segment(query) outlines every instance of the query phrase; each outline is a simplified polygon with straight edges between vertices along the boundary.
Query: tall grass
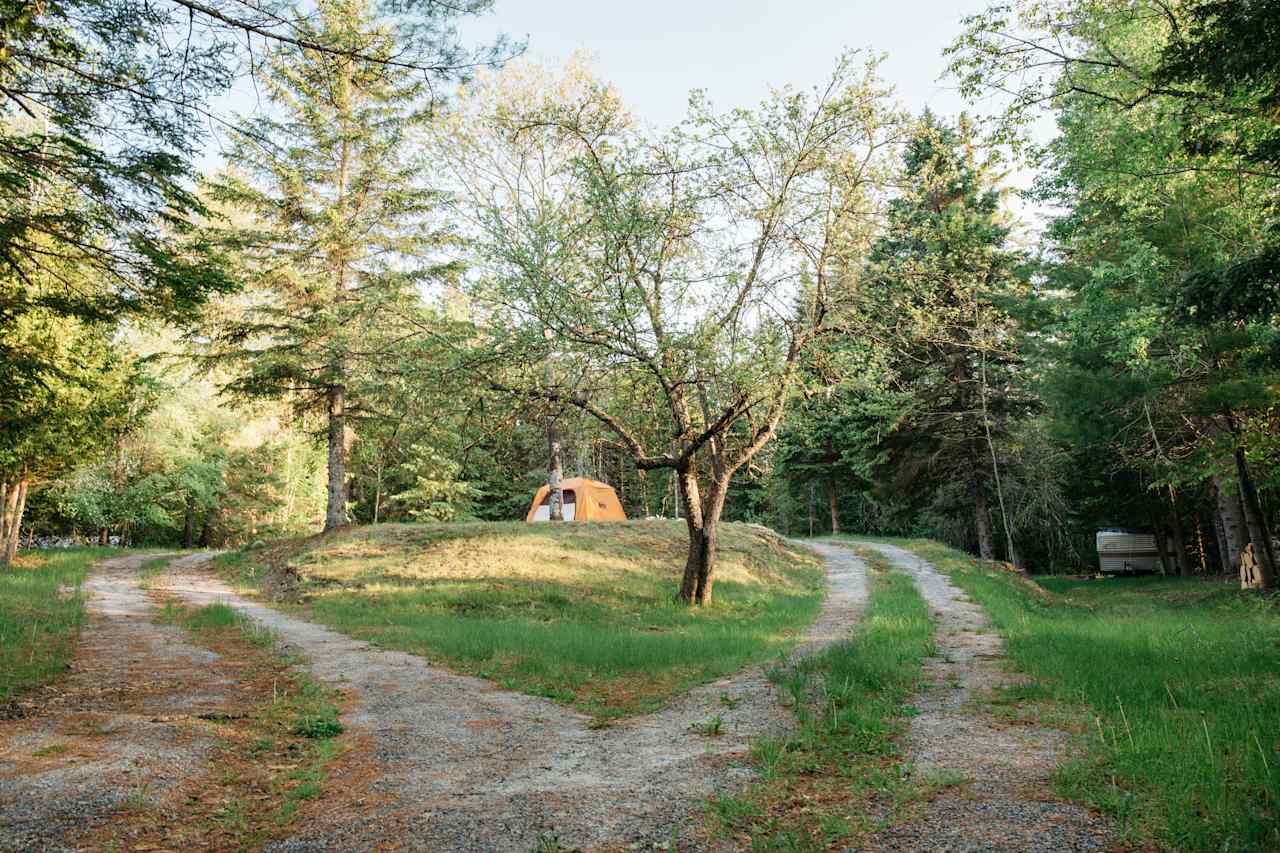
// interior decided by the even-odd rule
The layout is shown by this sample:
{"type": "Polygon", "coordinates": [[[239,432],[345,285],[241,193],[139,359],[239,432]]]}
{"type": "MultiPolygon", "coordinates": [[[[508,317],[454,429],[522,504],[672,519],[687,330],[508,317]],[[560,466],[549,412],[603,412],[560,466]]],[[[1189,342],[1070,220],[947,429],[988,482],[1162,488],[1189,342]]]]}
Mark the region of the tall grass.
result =
{"type": "Polygon", "coordinates": [[[1053,595],[1043,596],[1007,574],[985,568],[966,555],[932,542],[910,541],[908,547],[946,571],[958,585],[987,608],[1016,665],[1037,678],[1038,684],[1014,698],[1047,698],[1086,707],[1091,718],[1081,736],[1086,753],[1065,763],[1056,777],[1061,792],[1117,816],[1135,838],[1189,851],[1280,850],[1280,617],[1275,600],[1243,594],[1221,583],[1191,579],[1042,579],[1039,584],[1053,595]]]}
{"type": "Polygon", "coordinates": [[[799,726],[789,737],[763,739],[754,746],[753,759],[762,780],[742,796],[722,796],[712,801],[711,808],[723,835],[749,840],[752,851],[817,851],[843,847],[892,819],[893,807],[909,784],[900,737],[904,728],[905,702],[919,684],[922,662],[934,650],[934,629],[927,606],[907,575],[890,570],[882,557],[871,552],[865,556],[874,569],[869,605],[853,636],[787,670],[778,670],[774,675],[797,715],[799,726]],[[873,799],[883,808],[870,808],[873,799]]]}
{"type": "MultiPolygon", "coordinates": [[[[738,579],[719,581],[712,605],[696,609],[674,602],[685,532],[677,523],[636,523],[590,525],[470,525],[441,534],[439,526],[367,528],[353,535],[308,540],[286,559],[302,579],[306,616],[351,636],[412,653],[515,689],[569,703],[601,720],[657,709],[674,693],[771,658],[790,647],[817,614],[825,585],[822,562],[813,554],[741,525],[726,525],[724,549],[738,579]]],[[[227,561],[242,579],[260,577],[249,552],[227,561]]]]}
{"type": "Polygon", "coordinates": [[[82,618],[83,602],[80,587],[91,563],[111,552],[104,548],[26,553],[13,569],[0,570],[0,701],[10,700],[24,692],[49,680],[64,670],[74,650],[82,618]]]}

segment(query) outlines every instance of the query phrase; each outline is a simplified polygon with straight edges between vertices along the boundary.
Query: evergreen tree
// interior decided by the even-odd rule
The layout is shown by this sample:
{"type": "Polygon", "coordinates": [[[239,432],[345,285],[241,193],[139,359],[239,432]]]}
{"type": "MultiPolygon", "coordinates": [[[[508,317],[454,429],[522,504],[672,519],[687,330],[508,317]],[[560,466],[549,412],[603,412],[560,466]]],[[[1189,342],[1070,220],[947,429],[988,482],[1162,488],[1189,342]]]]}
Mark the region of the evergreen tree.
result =
{"type": "Polygon", "coordinates": [[[289,397],[302,410],[323,410],[327,421],[328,491],[325,530],[346,523],[346,463],[351,419],[374,414],[362,405],[368,384],[380,382],[379,371],[400,362],[392,353],[422,327],[419,286],[427,279],[448,275],[452,268],[428,261],[449,237],[432,223],[439,196],[424,186],[424,163],[409,154],[411,134],[430,117],[428,80],[407,75],[384,61],[418,46],[391,22],[374,20],[366,0],[323,0],[310,38],[342,49],[338,53],[284,45],[271,54],[266,86],[274,113],[249,123],[236,136],[231,161],[235,166],[213,182],[212,195],[221,202],[251,214],[248,226],[228,231],[228,242],[243,257],[254,298],[219,323],[210,353],[216,359],[233,365],[236,375],[226,388],[243,397],[289,397]]]}
{"type": "Polygon", "coordinates": [[[1032,414],[1033,402],[1018,386],[1020,360],[1007,303],[1019,288],[1018,255],[1007,246],[1009,233],[990,166],[976,159],[972,131],[964,119],[954,128],[927,114],[904,151],[903,194],[892,202],[885,232],[872,249],[869,300],[880,305],[882,317],[901,317],[901,327],[890,339],[890,380],[884,394],[898,397],[900,408],[879,442],[881,482],[892,483],[895,491],[947,496],[961,483],[966,491],[952,495],[953,507],[971,507],[972,534],[982,559],[994,559],[997,552],[990,514],[999,510],[1008,560],[1019,562],[1001,483],[1000,446],[1007,440],[1013,423],[1032,414]]]}

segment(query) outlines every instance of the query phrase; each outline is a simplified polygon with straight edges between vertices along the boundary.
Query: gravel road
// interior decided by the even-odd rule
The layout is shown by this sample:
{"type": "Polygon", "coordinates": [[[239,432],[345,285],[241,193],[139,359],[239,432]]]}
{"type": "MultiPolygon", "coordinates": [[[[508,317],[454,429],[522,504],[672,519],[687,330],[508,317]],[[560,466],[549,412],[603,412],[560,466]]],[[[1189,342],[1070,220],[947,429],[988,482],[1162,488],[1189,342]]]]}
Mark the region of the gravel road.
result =
{"type": "Polygon", "coordinates": [[[948,787],[921,807],[912,819],[881,834],[871,849],[891,851],[1026,851],[1030,853],[1061,853],[1114,849],[1116,842],[1114,827],[1105,818],[1053,796],[1049,778],[1065,745],[1066,734],[1058,730],[1014,722],[986,712],[977,700],[983,693],[1016,680],[1004,668],[1003,642],[993,631],[984,610],[953,585],[945,575],[910,551],[891,545],[861,541],[862,546],[880,551],[894,566],[911,575],[938,622],[936,654],[925,665],[926,690],[911,701],[922,712],[910,721],[908,749],[916,773],[965,781],[948,787]]]}
{"type": "Polygon", "coordinates": [[[80,839],[110,823],[121,803],[167,809],[185,797],[188,786],[208,771],[207,753],[215,740],[214,732],[197,715],[235,707],[241,695],[235,671],[214,653],[188,643],[180,629],[154,623],[149,617],[152,607],[138,581],[138,570],[150,555],[135,555],[99,562],[85,583],[86,619],[69,674],[55,684],[24,697],[22,718],[0,721],[0,851],[80,850],[80,839]]]}
{"type": "MultiPolygon", "coordinates": [[[[793,715],[780,706],[761,666],[695,689],[660,712],[593,730],[589,718],[548,700],[500,689],[485,681],[448,672],[410,654],[382,650],[236,594],[211,573],[200,556],[176,561],[158,582],[170,593],[196,604],[223,602],[240,609],[277,634],[317,677],[346,689],[352,705],[343,722],[369,738],[383,771],[357,813],[345,810],[309,824],[274,850],[319,850],[528,851],[554,840],[567,849],[659,844],[713,791],[742,785],[750,775],[739,763],[753,737],[789,726],[793,715]],[[719,737],[700,735],[693,728],[718,714],[724,722],[719,737]],[[738,700],[732,709],[719,701],[722,693],[738,700]]],[[[845,548],[811,543],[827,560],[829,592],[822,610],[796,654],[805,654],[848,635],[866,601],[866,566],[845,548]]]]}

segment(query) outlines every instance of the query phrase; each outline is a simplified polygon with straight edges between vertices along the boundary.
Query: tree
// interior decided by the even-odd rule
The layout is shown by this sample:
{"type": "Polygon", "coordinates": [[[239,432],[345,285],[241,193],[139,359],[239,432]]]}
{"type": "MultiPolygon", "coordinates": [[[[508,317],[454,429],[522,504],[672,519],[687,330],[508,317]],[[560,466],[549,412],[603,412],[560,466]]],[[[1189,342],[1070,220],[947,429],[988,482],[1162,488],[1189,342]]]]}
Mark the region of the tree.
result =
{"type": "Polygon", "coordinates": [[[12,395],[10,404],[0,411],[0,565],[10,565],[16,557],[26,504],[33,492],[108,446],[120,421],[128,418],[140,399],[145,397],[145,379],[138,365],[114,342],[111,327],[55,316],[48,312],[29,312],[16,323],[8,343],[16,351],[37,350],[52,372],[35,382],[24,370],[0,378],[12,395]]]}
{"type": "Polygon", "coordinates": [[[872,249],[870,276],[882,313],[904,317],[895,341],[889,342],[890,388],[904,395],[902,407],[884,431],[885,464],[898,471],[897,482],[916,480],[921,471],[933,475],[924,484],[964,483],[967,488],[974,535],[982,559],[995,560],[996,548],[987,497],[995,495],[1008,560],[1019,563],[1002,480],[999,446],[1007,441],[1015,423],[1034,413],[1035,401],[1021,388],[1018,373],[1021,364],[1013,320],[1007,308],[1022,286],[1018,273],[1019,255],[1008,247],[1009,227],[1000,207],[1000,195],[991,164],[978,161],[971,128],[963,118],[955,129],[927,114],[905,148],[901,196],[892,200],[886,231],[872,249]]]}
{"type": "Polygon", "coordinates": [[[347,523],[346,460],[351,419],[373,414],[361,404],[365,384],[378,383],[380,368],[397,362],[395,349],[421,332],[418,287],[425,281],[449,276],[454,267],[429,260],[450,237],[433,217],[438,198],[424,184],[424,164],[410,153],[411,134],[430,118],[427,81],[407,78],[389,61],[421,49],[412,31],[375,20],[364,0],[324,0],[317,20],[302,30],[312,41],[340,47],[339,53],[282,44],[268,58],[267,94],[279,114],[259,117],[234,134],[233,166],[210,185],[212,198],[251,215],[247,226],[226,231],[227,242],[245,262],[256,297],[217,327],[211,358],[238,370],[226,390],[242,397],[291,398],[301,410],[324,410],[327,422],[328,500],[324,526],[326,531],[347,523]]]}
{"type": "Polygon", "coordinates": [[[1239,556],[1239,528],[1248,527],[1265,579],[1271,575],[1270,537],[1264,503],[1251,488],[1254,464],[1273,429],[1275,340],[1275,128],[1276,68],[1272,44],[1275,4],[1210,2],[1106,4],[1066,0],[999,6],[969,20],[967,32],[954,47],[955,71],[970,94],[1001,88],[1013,95],[1002,122],[1008,130],[1045,108],[1055,113],[1061,135],[1031,156],[1048,169],[1036,192],[1069,212],[1050,229],[1052,287],[1063,296],[1056,319],[1041,331],[1059,344],[1044,369],[1058,433],[1074,444],[1079,465],[1100,475],[1077,480],[1092,491],[1108,479],[1106,493],[1080,496],[1106,513],[1146,516],[1161,536],[1168,518],[1179,560],[1185,570],[1184,514],[1198,527],[1200,512],[1210,510],[1228,564],[1239,556]],[[1113,484],[1120,476],[1138,490],[1163,496],[1119,496],[1113,484]]]}
{"type": "Polygon", "coordinates": [[[872,62],[863,65],[852,56],[843,59],[828,84],[809,93],[780,91],[755,111],[718,112],[695,94],[689,120],[672,135],[655,141],[638,132],[611,90],[576,68],[562,81],[523,68],[468,94],[441,142],[459,155],[451,162],[477,240],[480,270],[471,289],[487,341],[474,363],[498,387],[521,399],[540,398],[585,412],[605,426],[641,470],[671,469],[677,478],[690,542],[679,597],[692,605],[711,602],[718,526],[732,479],[773,438],[795,390],[801,358],[818,337],[837,328],[843,311],[839,275],[854,266],[853,225],[874,213],[884,153],[895,141],[896,126],[872,62]],[[628,391],[661,401],[667,435],[656,445],[638,429],[647,414],[621,404],[628,391]],[[556,363],[550,383],[539,364],[549,357],[556,363]]]}
{"type": "Polygon", "coordinates": [[[415,48],[408,53],[363,53],[363,44],[331,43],[309,23],[310,12],[231,0],[161,0],[147,4],[123,0],[6,0],[0,4],[0,190],[6,225],[0,232],[0,330],[25,311],[39,308],[89,320],[132,314],[166,318],[187,317],[206,295],[227,290],[233,283],[206,254],[211,247],[191,233],[191,221],[205,211],[193,189],[193,168],[210,126],[230,123],[208,105],[243,72],[257,73],[256,43],[379,65],[427,84],[466,76],[475,66],[499,62],[515,49],[505,40],[474,50],[463,49],[456,35],[456,20],[488,11],[492,0],[440,3],[433,0],[389,0],[378,9],[415,48]],[[94,289],[65,274],[69,265],[81,273],[91,270],[94,289]]]}

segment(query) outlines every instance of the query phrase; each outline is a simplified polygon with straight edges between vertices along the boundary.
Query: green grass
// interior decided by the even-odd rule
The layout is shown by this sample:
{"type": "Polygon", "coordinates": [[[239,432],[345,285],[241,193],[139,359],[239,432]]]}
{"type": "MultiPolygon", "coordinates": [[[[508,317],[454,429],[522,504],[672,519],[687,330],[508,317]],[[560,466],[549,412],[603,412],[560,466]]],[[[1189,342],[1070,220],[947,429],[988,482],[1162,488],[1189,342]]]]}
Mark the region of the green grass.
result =
{"type": "Polygon", "coordinates": [[[278,586],[283,573],[297,586],[306,617],[384,647],[408,651],[463,672],[488,678],[510,688],[572,704],[602,721],[656,709],[675,693],[770,658],[790,647],[817,614],[824,587],[822,562],[806,549],[792,547],[766,530],[745,525],[723,525],[721,557],[713,604],[696,610],[674,602],[686,546],[684,526],[679,522],[638,521],[624,523],[544,525],[506,524],[396,525],[360,528],[228,556],[220,562],[248,586],[278,586]]]}
{"type": "Polygon", "coordinates": [[[1242,593],[1217,581],[1172,578],[1042,579],[1039,584],[1049,595],[1006,573],[987,568],[966,555],[929,541],[914,540],[901,543],[950,574],[955,583],[987,608],[1014,664],[1038,680],[1010,701],[1051,700],[1086,708],[1080,746],[1055,777],[1060,793],[1116,816],[1133,839],[1184,851],[1280,850],[1280,615],[1275,600],[1242,593]]]}
{"type": "Polygon", "coordinates": [[[83,615],[83,599],[80,587],[92,562],[108,555],[120,555],[119,551],[89,548],[25,553],[14,568],[0,571],[0,701],[8,701],[64,672],[74,651],[83,615]]]}
{"type": "Polygon", "coordinates": [[[774,677],[797,714],[799,728],[790,737],[761,739],[753,748],[753,761],[762,779],[741,796],[715,798],[710,805],[721,835],[748,844],[752,851],[816,851],[849,844],[893,818],[895,807],[906,801],[913,790],[900,741],[908,697],[918,688],[923,660],[932,653],[934,628],[927,606],[907,575],[891,570],[879,554],[866,553],[872,572],[869,606],[852,637],[790,669],[775,669],[774,677]],[[877,820],[870,817],[872,800],[884,807],[885,816],[877,820]]]}

